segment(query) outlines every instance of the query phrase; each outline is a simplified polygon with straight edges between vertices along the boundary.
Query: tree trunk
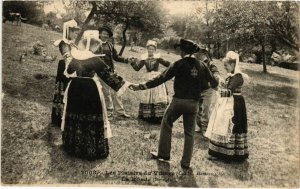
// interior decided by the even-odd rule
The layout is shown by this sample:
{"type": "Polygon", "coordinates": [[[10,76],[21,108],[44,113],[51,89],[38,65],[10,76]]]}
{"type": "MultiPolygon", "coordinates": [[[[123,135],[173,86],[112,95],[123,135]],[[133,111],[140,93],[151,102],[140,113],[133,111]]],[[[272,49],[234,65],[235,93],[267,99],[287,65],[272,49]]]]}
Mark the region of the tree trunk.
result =
{"type": "Polygon", "coordinates": [[[229,39],[227,37],[226,40],[226,51],[227,53],[229,49],[229,45],[228,42],[229,44],[229,39]]]}
{"type": "Polygon", "coordinates": [[[261,44],[262,50],[262,56],[263,70],[264,73],[267,73],[266,59],[265,50],[265,44],[264,39],[261,44]]]}
{"type": "Polygon", "coordinates": [[[126,32],[129,26],[129,23],[127,22],[122,33],[123,37],[123,40],[122,47],[119,53],[119,56],[123,56],[122,55],[125,49],[127,41],[126,34],[126,32]]]}
{"type": "Polygon", "coordinates": [[[84,22],[82,26],[81,30],[77,37],[76,38],[75,43],[77,46],[81,38],[89,23],[93,17],[95,12],[96,12],[97,8],[97,6],[95,2],[92,2],[92,6],[93,6],[91,11],[90,12],[88,16],[84,22]]]}

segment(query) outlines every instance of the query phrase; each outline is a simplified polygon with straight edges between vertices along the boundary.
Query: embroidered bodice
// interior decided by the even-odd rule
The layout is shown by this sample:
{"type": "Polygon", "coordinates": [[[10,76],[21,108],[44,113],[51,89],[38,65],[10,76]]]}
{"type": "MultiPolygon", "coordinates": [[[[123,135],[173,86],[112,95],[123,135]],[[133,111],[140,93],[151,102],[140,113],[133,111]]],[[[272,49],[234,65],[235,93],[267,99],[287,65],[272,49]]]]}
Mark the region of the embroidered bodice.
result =
{"type": "Polygon", "coordinates": [[[131,65],[134,69],[134,70],[138,71],[143,67],[145,66],[148,73],[149,72],[154,71],[158,71],[159,69],[159,65],[161,64],[166,67],[168,67],[170,64],[170,62],[165,60],[161,58],[160,58],[159,54],[154,54],[154,56],[153,57],[149,57],[148,54],[144,54],[146,55],[142,55],[142,57],[140,61],[135,63],[132,63],[131,65]]]}

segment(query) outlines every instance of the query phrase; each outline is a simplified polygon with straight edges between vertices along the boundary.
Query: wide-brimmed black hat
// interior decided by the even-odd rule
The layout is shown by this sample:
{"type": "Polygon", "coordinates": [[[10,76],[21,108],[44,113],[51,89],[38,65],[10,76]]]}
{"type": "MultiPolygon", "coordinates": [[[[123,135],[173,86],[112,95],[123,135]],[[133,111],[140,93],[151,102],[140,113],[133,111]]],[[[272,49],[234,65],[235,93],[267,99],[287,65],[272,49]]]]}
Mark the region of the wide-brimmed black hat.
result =
{"type": "Polygon", "coordinates": [[[103,31],[107,31],[109,35],[109,37],[112,37],[113,35],[113,33],[110,27],[108,26],[102,26],[98,28],[99,33],[101,33],[103,31]]]}
{"type": "Polygon", "coordinates": [[[177,47],[180,47],[180,50],[189,54],[193,54],[200,51],[201,50],[199,46],[197,45],[198,44],[192,41],[193,40],[183,39],[184,38],[180,39],[180,43],[179,44],[175,44],[174,46],[175,50],[177,47]]]}

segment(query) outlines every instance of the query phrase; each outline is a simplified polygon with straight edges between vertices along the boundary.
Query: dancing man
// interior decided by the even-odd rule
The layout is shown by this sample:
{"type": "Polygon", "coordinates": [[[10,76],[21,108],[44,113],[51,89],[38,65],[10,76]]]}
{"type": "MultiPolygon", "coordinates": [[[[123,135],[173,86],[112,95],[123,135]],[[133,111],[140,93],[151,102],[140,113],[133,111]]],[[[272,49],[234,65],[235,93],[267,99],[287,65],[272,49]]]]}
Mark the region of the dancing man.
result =
{"type": "MultiPolygon", "coordinates": [[[[109,27],[105,26],[98,28],[99,32],[100,38],[103,43],[101,48],[102,50],[102,54],[105,54],[104,60],[106,64],[110,67],[113,72],[115,71],[114,61],[115,61],[128,64],[130,62],[128,58],[124,58],[118,55],[118,54],[112,43],[109,40],[113,37],[113,33],[109,27]]],[[[122,97],[120,96],[116,96],[116,94],[112,91],[110,87],[103,82],[102,83],[103,87],[103,91],[105,96],[106,106],[107,104],[108,117],[112,116],[115,109],[115,111],[118,117],[125,118],[130,118],[130,114],[129,116],[125,111],[122,101],[122,97]]]]}
{"type": "MultiPolygon", "coordinates": [[[[213,75],[213,81],[206,80],[204,83],[203,90],[201,93],[201,96],[199,102],[199,111],[197,115],[197,119],[196,123],[197,123],[195,131],[197,132],[201,132],[203,136],[206,131],[208,125],[208,121],[210,117],[212,108],[214,105],[216,90],[218,86],[218,82],[215,82],[220,80],[220,74],[216,65],[213,63],[208,51],[207,50],[196,53],[195,52],[195,56],[199,61],[200,63],[205,64],[205,66],[209,68],[209,69],[213,75]]],[[[203,49],[206,47],[202,47],[203,49]]]]}
{"type": "Polygon", "coordinates": [[[158,152],[151,152],[152,158],[162,161],[170,161],[171,139],[173,123],[183,114],[184,138],[184,145],[183,154],[181,162],[181,167],[184,169],[189,169],[193,151],[194,137],[194,133],[196,121],[196,117],[198,110],[198,103],[202,89],[204,80],[212,80],[212,75],[208,68],[204,64],[200,64],[193,54],[200,51],[200,47],[192,41],[184,39],[181,39],[179,44],[175,44],[174,48],[180,47],[181,52],[180,53],[182,58],[171,65],[162,73],[156,77],[142,84],[135,84],[128,87],[134,90],[143,90],[156,87],[161,84],[175,77],[174,82],[174,95],[172,100],[165,112],[161,125],[160,137],[159,141],[158,152]]]}

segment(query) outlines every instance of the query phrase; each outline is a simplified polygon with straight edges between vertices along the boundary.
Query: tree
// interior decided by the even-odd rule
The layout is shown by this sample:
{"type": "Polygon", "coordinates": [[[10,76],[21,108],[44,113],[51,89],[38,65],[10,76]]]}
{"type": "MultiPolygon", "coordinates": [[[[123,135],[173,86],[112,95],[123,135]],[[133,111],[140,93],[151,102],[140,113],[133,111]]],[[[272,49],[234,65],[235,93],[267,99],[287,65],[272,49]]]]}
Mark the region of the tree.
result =
{"type": "Polygon", "coordinates": [[[178,38],[177,34],[176,33],[171,26],[172,26],[172,23],[169,21],[165,22],[161,27],[163,32],[163,38],[159,40],[159,44],[164,48],[167,49],[167,52],[169,55],[170,51],[170,50],[172,39],[177,38],[178,38]]]}
{"type": "Polygon", "coordinates": [[[68,0],[62,0],[63,3],[67,12],[72,12],[73,9],[74,10],[81,10],[82,12],[89,11],[89,13],[88,15],[84,20],[83,17],[79,17],[75,18],[76,11],[73,12],[75,14],[69,14],[63,15],[63,20],[65,21],[70,19],[74,19],[80,24],[82,28],[75,41],[76,44],[78,44],[85,30],[87,29],[88,25],[94,16],[96,11],[97,11],[97,6],[96,2],[92,1],[86,1],[68,0]]]}
{"type": "Polygon", "coordinates": [[[84,10],[90,10],[89,14],[85,20],[82,25],[82,29],[81,33],[77,36],[76,42],[78,43],[84,31],[92,19],[96,20],[95,24],[102,24],[111,23],[115,25],[121,24],[123,27],[122,36],[123,40],[122,47],[119,53],[121,55],[123,54],[127,41],[126,33],[129,29],[133,28],[137,28],[144,32],[160,33],[160,27],[162,20],[164,14],[159,2],[147,1],[138,1],[140,2],[132,1],[80,1],[72,0],[67,3],[65,3],[69,8],[73,7],[77,7],[84,10]]]}
{"type": "Polygon", "coordinates": [[[187,25],[188,21],[189,23],[190,17],[191,16],[184,15],[177,16],[179,15],[177,15],[170,18],[170,28],[172,28],[174,32],[175,31],[178,36],[183,37],[184,37],[187,25]]]}
{"type": "Polygon", "coordinates": [[[272,8],[273,12],[273,15],[268,18],[268,22],[267,25],[271,30],[272,33],[282,43],[299,52],[299,40],[298,36],[299,32],[299,4],[296,2],[284,1],[286,2],[278,3],[275,6],[274,3],[272,8]]]}
{"type": "Polygon", "coordinates": [[[9,11],[14,12],[21,13],[22,17],[28,18],[27,19],[28,21],[26,22],[33,24],[40,25],[43,23],[44,13],[43,6],[44,8],[44,2],[32,1],[4,1],[3,4],[3,14],[4,16],[8,14],[9,11]]]}
{"type": "Polygon", "coordinates": [[[147,1],[138,1],[140,2],[132,1],[106,1],[102,3],[97,2],[97,9],[96,16],[104,18],[108,22],[113,22],[116,24],[121,24],[123,27],[122,36],[123,40],[122,47],[119,53],[119,56],[123,54],[127,41],[126,32],[130,29],[138,29],[141,31],[146,32],[157,33],[161,33],[160,26],[162,22],[164,14],[159,2],[147,1]]]}
{"type": "MultiPolygon", "coordinates": [[[[260,47],[261,58],[263,66],[263,72],[267,73],[266,54],[266,47],[270,45],[270,41],[277,39],[278,41],[285,42],[295,49],[299,50],[297,44],[297,23],[292,15],[292,11],[284,11],[284,8],[277,2],[264,2],[260,1],[256,2],[232,1],[225,1],[215,15],[216,25],[223,29],[223,36],[234,41],[235,51],[247,44],[251,44],[253,46],[259,45],[260,47]],[[284,12],[290,16],[284,19],[288,18],[289,22],[284,21],[283,17],[280,16],[284,12]]],[[[293,5],[294,11],[298,9],[298,5],[293,5]]],[[[291,2],[284,2],[290,6],[291,2]]]]}

